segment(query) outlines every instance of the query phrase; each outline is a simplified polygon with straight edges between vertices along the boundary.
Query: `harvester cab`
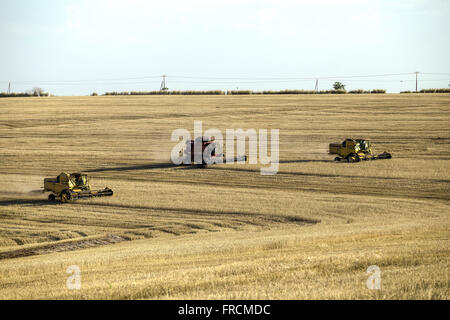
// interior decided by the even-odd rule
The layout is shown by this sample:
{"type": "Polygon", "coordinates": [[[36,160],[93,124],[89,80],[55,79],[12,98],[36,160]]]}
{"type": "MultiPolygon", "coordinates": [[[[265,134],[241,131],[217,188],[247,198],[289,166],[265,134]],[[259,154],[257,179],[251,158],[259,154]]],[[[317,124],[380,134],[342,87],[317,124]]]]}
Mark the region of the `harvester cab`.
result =
{"type": "Polygon", "coordinates": [[[76,173],[74,174],[72,174],[71,177],[72,178],[74,183],[74,187],[77,189],[84,190],[90,190],[89,180],[87,175],[86,174],[76,173]]]}
{"type": "Polygon", "coordinates": [[[92,191],[90,185],[88,176],[86,174],[78,173],[69,173],[63,172],[55,178],[44,178],[44,192],[51,192],[48,197],[48,201],[55,201],[57,197],[63,202],[68,202],[80,198],[92,197],[109,196],[113,196],[113,191],[107,187],[102,190],[92,191]]]}
{"type": "Polygon", "coordinates": [[[191,161],[188,162],[193,163],[201,161],[202,165],[206,165],[208,161],[204,158],[205,156],[205,151],[208,150],[209,157],[212,158],[216,156],[216,146],[215,137],[210,137],[202,136],[197,138],[194,140],[186,140],[186,147],[184,151],[184,158],[191,161]]]}
{"type": "Polygon", "coordinates": [[[183,163],[201,163],[202,167],[206,166],[208,164],[220,163],[233,162],[245,162],[248,158],[244,155],[235,157],[231,159],[225,157],[222,150],[222,145],[217,143],[214,137],[201,136],[196,138],[195,140],[187,140],[185,150],[183,151],[185,160],[190,160],[183,163]]]}
{"type": "Polygon", "coordinates": [[[335,161],[340,161],[345,160],[348,162],[356,162],[368,160],[388,159],[392,158],[391,154],[387,152],[378,155],[374,155],[369,141],[362,139],[351,139],[347,138],[341,143],[331,143],[329,146],[329,154],[333,154],[338,155],[335,159],[335,161]]]}

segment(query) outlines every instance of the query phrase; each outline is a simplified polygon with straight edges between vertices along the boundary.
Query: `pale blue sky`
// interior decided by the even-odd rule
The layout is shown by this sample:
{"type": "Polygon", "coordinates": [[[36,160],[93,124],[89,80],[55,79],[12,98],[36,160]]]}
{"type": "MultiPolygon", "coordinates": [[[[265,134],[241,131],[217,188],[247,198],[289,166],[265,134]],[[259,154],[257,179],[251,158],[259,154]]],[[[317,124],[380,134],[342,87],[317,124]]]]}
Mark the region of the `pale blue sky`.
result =
{"type": "Polygon", "coordinates": [[[0,91],[6,91],[10,80],[14,92],[25,91],[37,85],[56,95],[74,95],[108,91],[158,90],[160,83],[159,75],[166,74],[169,90],[198,89],[288,89],[314,89],[315,78],[338,76],[343,78],[319,80],[319,89],[329,89],[334,81],[341,80],[351,89],[385,88],[390,92],[415,89],[414,74],[373,78],[350,78],[348,76],[408,73],[416,71],[432,73],[419,75],[419,88],[446,87],[450,84],[449,34],[450,28],[450,0],[369,0],[261,1],[233,0],[152,1],[136,0],[119,1],[111,0],[0,0],[0,91]],[[286,78],[312,78],[307,80],[286,78]]]}

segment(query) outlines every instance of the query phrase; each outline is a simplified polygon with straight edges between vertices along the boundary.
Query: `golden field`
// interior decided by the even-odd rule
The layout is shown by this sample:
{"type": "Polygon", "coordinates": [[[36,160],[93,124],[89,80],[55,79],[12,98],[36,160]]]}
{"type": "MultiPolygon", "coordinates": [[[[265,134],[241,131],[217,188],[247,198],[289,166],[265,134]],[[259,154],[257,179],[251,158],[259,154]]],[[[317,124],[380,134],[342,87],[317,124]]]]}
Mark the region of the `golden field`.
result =
{"type": "Polygon", "coordinates": [[[450,239],[450,94],[385,94],[378,95],[192,96],[142,96],[7,98],[0,99],[0,299],[450,299],[450,239]],[[170,165],[170,151],[176,143],[170,140],[173,129],[186,128],[193,134],[194,120],[202,120],[204,128],[280,129],[280,165],[278,175],[260,176],[260,165],[226,164],[202,168],[170,165]],[[49,202],[39,190],[45,177],[53,177],[64,171],[89,173],[94,188],[111,187],[115,196],[63,204],[49,202]],[[349,164],[333,162],[334,156],[327,154],[329,142],[340,142],[346,137],[371,139],[376,153],[391,152],[394,159],[349,164]],[[66,268],[77,264],[81,270],[81,290],[68,290],[66,268]],[[366,287],[367,267],[377,265],[381,271],[381,290],[371,290],[366,287]]]}

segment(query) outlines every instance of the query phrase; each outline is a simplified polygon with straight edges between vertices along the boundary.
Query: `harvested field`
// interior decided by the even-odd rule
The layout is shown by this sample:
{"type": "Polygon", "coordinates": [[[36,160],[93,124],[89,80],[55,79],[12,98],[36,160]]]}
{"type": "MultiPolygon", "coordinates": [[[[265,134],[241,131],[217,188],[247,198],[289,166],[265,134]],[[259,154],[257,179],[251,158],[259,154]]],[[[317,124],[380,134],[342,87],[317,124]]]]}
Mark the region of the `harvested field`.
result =
{"type": "Polygon", "coordinates": [[[80,299],[198,299],[346,299],[363,298],[386,299],[448,299],[450,290],[449,276],[450,256],[450,94],[362,94],[358,95],[171,96],[129,96],[9,98],[0,99],[0,293],[0,299],[80,299]],[[280,163],[278,175],[260,176],[260,164],[211,165],[206,168],[175,166],[170,163],[170,151],[176,143],[170,140],[173,129],[184,128],[193,133],[194,120],[203,120],[203,128],[280,129],[280,163]],[[90,199],[64,204],[48,202],[40,190],[44,177],[54,177],[63,171],[89,173],[94,189],[107,186],[114,190],[114,197],[90,199]],[[328,143],[339,142],[348,137],[369,139],[377,153],[391,152],[394,159],[354,163],[336,163],[328,153],[328,143]],[[70,265],[79,265],[82,273],[82,290],[68,290],[66,269],[70,265]],[[378,265],[382,273],[382,290],[369,290],[366,286],[369,265],[378,265]]]}

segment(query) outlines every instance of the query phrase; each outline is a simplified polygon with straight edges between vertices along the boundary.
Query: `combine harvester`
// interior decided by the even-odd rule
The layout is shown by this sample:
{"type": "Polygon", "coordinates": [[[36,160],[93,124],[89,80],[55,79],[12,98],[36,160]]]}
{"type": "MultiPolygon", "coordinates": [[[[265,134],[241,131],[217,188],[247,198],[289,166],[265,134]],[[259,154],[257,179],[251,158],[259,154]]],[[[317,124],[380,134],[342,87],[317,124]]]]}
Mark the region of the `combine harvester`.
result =
{"type": "Polygon", "coordinates": [[[183,154],[184,159],[183,164],[192,164],[196,163],[200,164],[201,160],[201,166],[204,167],[209,164],[233,162],[244,162],[248,159],[246,155],[228,158],[222,153],[217,155],[216,152],[219,149],[214,137],[209,137],[203,136],[193,140],[186,140],[186,147],[183,154]],[[205,160],[205,150],[207,150],[206,154],[208,154],[209,158],[205,160]],[[198,155],[196,152],[196,145],[198,150],[198,155]]]}
{"type": "Polygon", "coordinates": [[[387,159],[391,159],[392,155],[388,152],[384,152],[378,155],[374,155],[371,148],[369,140],[357,139],[347,139],[340,143],[331,143],[329,146],[329,154],[339,155],[335,159],[335,161],[357,162],[371,160],[387,159]]]}
{"type": "Polygon", "coordinates": [[[48,197],[48,201],[55,201],[57,197],[63,203],[82,198],[98,197],[107,196],[113,196],[113,191],[107,187],[102,190],[93,191],[90,186],[88,177],[86,174],[78,173],[69,174],[64,172],[55,178],[44,178],[44,192],[52,192],[48,197]]]}

